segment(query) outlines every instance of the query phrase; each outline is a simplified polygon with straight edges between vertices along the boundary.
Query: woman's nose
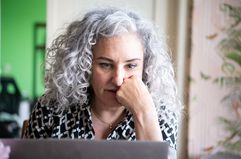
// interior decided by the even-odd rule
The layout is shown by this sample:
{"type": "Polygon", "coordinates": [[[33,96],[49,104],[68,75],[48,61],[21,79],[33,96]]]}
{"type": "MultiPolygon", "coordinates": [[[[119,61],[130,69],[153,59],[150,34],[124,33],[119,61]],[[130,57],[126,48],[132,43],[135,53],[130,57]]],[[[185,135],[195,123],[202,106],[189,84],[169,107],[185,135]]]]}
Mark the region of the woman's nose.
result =
{"type": "Polygon", "coordinates": [[[124,80],[125,76],[125,70],[119,68],[115,70],[114,70],[113,74],[112,81],[116,86],[121,86],[124,80]]]}

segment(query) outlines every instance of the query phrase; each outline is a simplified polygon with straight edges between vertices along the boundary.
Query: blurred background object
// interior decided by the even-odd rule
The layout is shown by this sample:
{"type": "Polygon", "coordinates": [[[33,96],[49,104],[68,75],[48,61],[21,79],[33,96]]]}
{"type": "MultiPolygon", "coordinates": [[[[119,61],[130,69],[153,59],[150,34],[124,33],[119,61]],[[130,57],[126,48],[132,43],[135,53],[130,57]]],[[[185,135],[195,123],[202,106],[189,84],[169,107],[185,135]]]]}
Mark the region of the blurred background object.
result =
{"type": "Polygon", "coordinates": [[[189,118],[188,125],[189,129],[188,134],[188,145],[189,157],[194,159],[199,158],[205,159],[208,158],[233,158],[234,155],[237,158],[241,158],[241,120],[240,116],[241,112],[241,30],[241,1],[235,0],[214,0],[212,1],[194,0],[193,7],[191,28],[192,28],[191,60],[190,71],[190,84],[188,108],[189,112],[189,118]]]}
{"type": "Polygon", "coordinates": [[[46,34],[46,0],[38,0],[34,1],[30,0],[1,0],[1,43],[0,66],[0,80],[1,78],[0,88],[0,138],[3,137],[12,138],[12,137],[16,138],[20,137],[21,128],[24,120],[28,119],[31,110],[37,98],[43,94],[44,86],[44,65],[46,34]]]}
{"type": "Polygon", "coordinates": [[[0,78],[0,88],[1,86],[0,95],[0,131],[0,137],[9,138],[18,137],[19,135],[20,125],[18,122],[18,111],[20,103],[21,98],[21,94],[17,85],[14,79],[10,77],[6,77],[2,76],[0,78]]]}

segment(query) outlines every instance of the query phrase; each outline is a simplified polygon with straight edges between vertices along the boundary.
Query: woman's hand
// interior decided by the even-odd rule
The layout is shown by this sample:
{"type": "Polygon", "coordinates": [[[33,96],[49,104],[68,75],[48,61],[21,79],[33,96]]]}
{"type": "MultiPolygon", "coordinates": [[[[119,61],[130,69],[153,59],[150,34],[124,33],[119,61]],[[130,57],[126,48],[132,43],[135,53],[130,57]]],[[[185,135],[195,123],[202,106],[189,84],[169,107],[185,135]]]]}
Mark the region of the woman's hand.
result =
{"type": "Polygon", "coordinates": [[[141,79],[135,76],[131,76],[130,78],[126,79],[125,79],[123,83],[119,89],[116,94],[116,97],[119,103],[123,105],[130,111],[134,114],[136,114],[141,113],[146,111],[155,109],[155,107],[151,96],[148,90],[146,85],[143,83],[141,79]]]}
{"type": "Polygon", "coordinates": [[[123,83],[119,89],[116,94],[116,97],[119,103],[126,107],[130,112],[132,112],[135,125],[136,132],[136,136],[138,140],[148,140],[163,141],[161,131],[159,126],[158,117],[153,100],[147,88],[141,79],[140,79],[135,76],[131,76],[130,78],[126,79],[125,79],[123,83]]]}

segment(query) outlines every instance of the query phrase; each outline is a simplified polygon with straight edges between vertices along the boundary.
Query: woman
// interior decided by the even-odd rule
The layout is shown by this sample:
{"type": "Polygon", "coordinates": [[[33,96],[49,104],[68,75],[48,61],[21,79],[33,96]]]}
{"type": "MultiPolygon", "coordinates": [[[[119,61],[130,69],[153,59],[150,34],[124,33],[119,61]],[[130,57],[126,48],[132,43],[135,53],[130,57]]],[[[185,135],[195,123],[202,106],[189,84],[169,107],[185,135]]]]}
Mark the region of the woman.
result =
{"type": "Polygon", "coordinates": [[[160,141],[165,140],[174,148],[176,147],[177,125],[180,107],[174,79],[174,73],[169,55],[166,50],[164,41],[158,37],[157,33],[152,25],[146,22],[133,12],[116,9],[102,9],[92,11],[86,14],[82,20],[73,22],[69,25],[65,33],[59,36],[53,43],[48,51],[47,60],[49,67],[46,73],[46,85],[45,93],[40,99],[30,117],[28,128],[25,133],[25,138],[64,138],[101,139],[147,140],[160,141]]]}

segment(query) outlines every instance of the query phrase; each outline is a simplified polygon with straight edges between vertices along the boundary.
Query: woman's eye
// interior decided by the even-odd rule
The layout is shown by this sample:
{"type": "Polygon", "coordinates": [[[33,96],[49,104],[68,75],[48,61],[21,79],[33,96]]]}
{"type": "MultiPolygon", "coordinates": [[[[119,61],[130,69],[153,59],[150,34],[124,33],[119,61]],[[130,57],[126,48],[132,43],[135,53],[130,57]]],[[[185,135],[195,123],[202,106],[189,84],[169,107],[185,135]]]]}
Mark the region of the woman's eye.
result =
{"type": "Polygon", "coordinates": [[[107,69],[111,68],[111,64],[107,63],[99,63],[100,67],[106,69],[107,69]]]}
{"type": "Polygon", "coordinates": [[[137,67],[137,64],[129,64],[127,65],[128,69],[133,69],[137,67]]]}

